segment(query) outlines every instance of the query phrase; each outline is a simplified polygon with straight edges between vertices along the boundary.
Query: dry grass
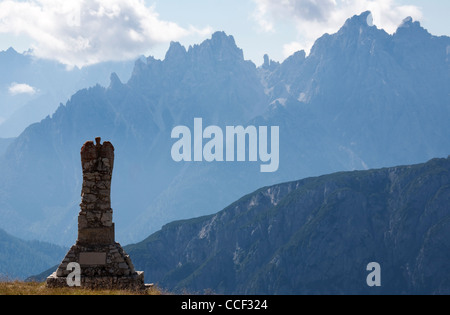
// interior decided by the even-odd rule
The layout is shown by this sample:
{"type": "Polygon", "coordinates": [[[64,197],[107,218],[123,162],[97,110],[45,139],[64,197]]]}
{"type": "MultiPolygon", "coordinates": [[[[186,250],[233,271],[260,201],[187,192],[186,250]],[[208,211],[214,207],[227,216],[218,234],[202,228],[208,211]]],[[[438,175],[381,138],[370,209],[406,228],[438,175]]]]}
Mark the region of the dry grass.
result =
{"type": "Polygon", "coordinates": [[[162,295],[163,293],[156,288],[151,288],[144,293],[140,293],[129,291],[107,290],[90,290],[78,288],[61,288],[53,289],[47,288],[45,283],[23,282],[16,281],[12,282],[0,282],[0,295],[162,295]]]}

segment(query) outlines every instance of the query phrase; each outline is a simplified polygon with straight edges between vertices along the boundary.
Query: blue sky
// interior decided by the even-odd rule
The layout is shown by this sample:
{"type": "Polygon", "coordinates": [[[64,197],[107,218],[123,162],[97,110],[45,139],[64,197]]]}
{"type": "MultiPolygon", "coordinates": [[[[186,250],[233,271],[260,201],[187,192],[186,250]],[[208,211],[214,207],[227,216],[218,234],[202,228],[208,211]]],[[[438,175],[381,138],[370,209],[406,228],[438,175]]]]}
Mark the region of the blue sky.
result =
{"type": "Polygon", "coordinates": [[[223,31],[235,37],[237,43],[244,51],[245,57],[260,65],[267,52],[273,60],[282,61],[296,50],[304,49],[308,52],[315,40],[325,32],[332,33],[338,30],[349,17],[367,10],[372,11],[375,25],[392,33],[405,17],[410,16],[417,20],[434,35],[450,35],[450,0],[419,1],[415,0],[205,0],[10,0],[0,0],[0,50],[5,50],[11,46],[20,52],[32,49],[34,54],[39,57],[57,60],[70,66],[82,66],[103,61],[135,58],[139,55],[151,55],[162,59],[171,41],[178,41],[187,46],[200,43],[216,31],[223,31]]]}

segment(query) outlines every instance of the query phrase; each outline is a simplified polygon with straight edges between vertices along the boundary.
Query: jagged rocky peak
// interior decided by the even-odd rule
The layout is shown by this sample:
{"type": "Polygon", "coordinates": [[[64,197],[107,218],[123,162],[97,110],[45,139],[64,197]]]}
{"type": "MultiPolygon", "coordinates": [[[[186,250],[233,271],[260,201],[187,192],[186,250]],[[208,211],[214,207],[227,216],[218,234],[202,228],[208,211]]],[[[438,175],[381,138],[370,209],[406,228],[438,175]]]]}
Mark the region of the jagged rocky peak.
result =
{"type": "Polygon", "coordinates": [[[122,83],[120,79],[116,73],[114,72],[113,72],[110,77],[110,84],[109,88],[114,89],[114,88],[122,85],[122,83]]]}
{"type": "Polygon", "coordinates": [[[420,22],[417,22],[419,21],[414,22],[412,17],[410,16],[409,16],[403,20],[399,27],[400,28],[407,28],[417,26],[421,27],[420,26],[420,22]]]}
{"type": "Polygon", "coordinates": [[[165,59],[166,60],[177,60],[185,57],[187,52],[186,51],[185,47],[183,46],[178,42],[171,42],[170,45],[169,49],[166,54],[165,59]]]}
{"type": "Polygon", "coordinates": [[[140,70],[141,70],[146,67],[146,63],[139,58],[135,61],[134,70],[133,72],[135,73],[140,70]]]}
{"type": "MultiPolygon", "coordinates": [[[[23,64],[28,57],[26,54],[22,54],[18,52],[12,47],[11,47],[6,50],[2,51],[0,51],[0,58],[4,61],[2,62],[6,62],[5,66],[12,66],[11,62],[13,61],[18,62],[23,64]]],[[[1,69],[4,70],[6,69],[1,69]]]]}
{"type": "Polygon", "coordinates": [[[222,48],[228,47],[234,49],[239,49],[236,44],[234,37],[231,35],[227,35],[224,31],[214,32],[210,41],[213,47],[222,48]]]}
{"type": "Polygon", "coordinates": [[[343,48],[348,46],[352,46],[358,43],[363,39],[373,39],[380,38],[380,36],[386,37],[388,34],[384,31],[379,29],[373,25],[373,17],[371,11],[366,11],[358,15],[356,15],[346,20],[345,24],[341,27],[337,33],[333,34],[325,34],[317,40],[311,49],[310,56],[320,55],[326,52],[329,48],[332,42],[343,48]]]}
{"type": "Polygon", "coordinates": [[[153,56],[148,56],[146,59],[147,64],[149,65],[154,63],[161,62],[161,60],[157,59],[153,56]]]}
{"type": "Polygon", "coordinates": [[[6,54],[13,55],[20,54],[12,47],[8,48],[5,52],[6,54]]]}
{"type": "Polygon", "coordinates": [[[135,62],[132,74],[130,80],[131,81],[132,81],[137,77],[138,77],[144,73],[146,73],[151,65],[155,64],[162,61],[156,59],[152,56],[146,57],[148,58],[142,57],[138,58],[135,62]]]}
{"type": "Polygon", "coordinates": [[[393,35],[400,36],[415,36],[415,38],[419,35],[421,36],[430,37],[432,36],[426,29],[422,27],[419,21],[414,21],[412,17],[408,16],[410,17],[405,18],[399,26],[395,34],[393,35]]]}
{"type": "Polygon", "coordinates": [[[263,58],[264,58],[264,62],[262,66],[260,67],[263,69],[273,71],[277,69],[280,65],[280,63],[270,59],[269,55],[267,54],[265,54],[263,58]]]}
{"type": "Polygon", "coordinates": [[[214,57],[215,59],[223,61],[236,59],[243,60],[244,58],[243,50],[238,47],[233,36],[229,35],[222,31],[213,34],[211,38],[203,42],[202,44],[193,46],[189,49],[189,53],[196,55],[209,55],[214,57]]]}
{"type": "Polygon", "coordinates": [[[264,56],[264,61],[263,68],[269,68],[270,66],[270,60],[268,55],[266,53],[264,56]]]}
{"type": "Polygon", "coordinates": [[[306,52],[303,50],[301,50],[296,52],[284,61],[290,64],[292,63],[297,64],[302,64],[306,59],[306,52]]]}
{"type": "Polygon", "coordinates": [[[342,29],[354,27],[372,27],[373,25],[373,16],[371,12],[372,11],[365,11],[359,15],[355,15],[347,20],[342,28],[342,29]]]}

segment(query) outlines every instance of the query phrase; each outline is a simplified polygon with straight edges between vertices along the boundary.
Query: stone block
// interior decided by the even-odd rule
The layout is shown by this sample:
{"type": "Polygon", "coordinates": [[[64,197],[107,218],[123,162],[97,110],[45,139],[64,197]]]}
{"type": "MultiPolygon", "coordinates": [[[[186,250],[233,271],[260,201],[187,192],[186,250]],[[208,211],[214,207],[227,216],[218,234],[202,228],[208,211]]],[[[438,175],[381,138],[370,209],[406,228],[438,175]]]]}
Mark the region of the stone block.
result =
{"type": "Polygon", "coordinates": [[[114,224],[110,227],[86,228],[79,228],[78,233],[78,243],[84,245],[102,245],[111,244],[115,242],[114,224]]]}

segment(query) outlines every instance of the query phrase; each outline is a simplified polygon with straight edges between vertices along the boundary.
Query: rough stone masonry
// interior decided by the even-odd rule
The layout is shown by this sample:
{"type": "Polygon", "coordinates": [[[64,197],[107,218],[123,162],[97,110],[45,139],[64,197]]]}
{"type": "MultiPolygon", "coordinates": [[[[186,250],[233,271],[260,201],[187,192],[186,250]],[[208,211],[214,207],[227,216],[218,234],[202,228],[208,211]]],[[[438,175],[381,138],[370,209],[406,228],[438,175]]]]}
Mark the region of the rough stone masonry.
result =
{"type": "Polygon", "coordinates": [[[81,195],[82,199],[80,206],[81,210],[78,217],[78,241],[71,248],[58,268],[52,275],[47,278],[47,286],[51,288],[68,287],[67,278],[73,270],[67,270],[69,263],[78,263],[81,268],[81,288],[94,289],[145,290],[144,277],[144,272],[136,272],[129,256],[125,252],[119,243],[115,243],[115,235],[114,224],[112,220],[113,214],[110,196],[111,184],[114,162],[114,146],[109,142],[101,143],[101,138],[96,138],[96,144],[90,140],[84,144],[81,150],[81,158],[83,174],[83,183],[81,195]]]}

